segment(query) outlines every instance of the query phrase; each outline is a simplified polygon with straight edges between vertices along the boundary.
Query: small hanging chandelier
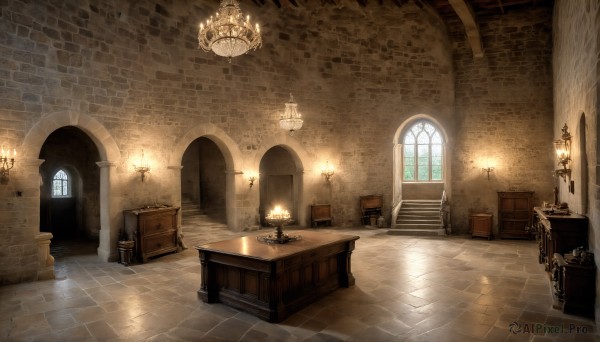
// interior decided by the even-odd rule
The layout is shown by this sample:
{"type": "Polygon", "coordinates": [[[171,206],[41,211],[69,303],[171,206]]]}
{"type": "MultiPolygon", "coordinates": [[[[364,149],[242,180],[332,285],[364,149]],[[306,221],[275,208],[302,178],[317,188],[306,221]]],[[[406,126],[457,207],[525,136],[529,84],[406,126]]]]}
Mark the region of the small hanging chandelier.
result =
{"type": "Polygon", "coordinates": [[[237,0],[222,0],[219,9],[214,18],[212,16],[206,22],[206,26],[201,23],[199,28],[198,39],[200,48],[207,52],[212,51],[217,55],[229,58],[230,63],[232,58],[244,54],[250,50],[254,50],[261,46],[262,40],[258,24],[253,27],[250,23],[250,19],[249,15],[244,19],[237,0]]]}
{"type": "Polygon", "coordinates": [[[290,132],[290,135],[292,135],[294,131],[298,130],[302,127],[303,123],[302,116],[297,110],[298,105],[294,100],[292,95],[290,92],[290,100],[285,103],[285,110],[283,114],[281,114],[280,123],[281,128],[290,132]]]}

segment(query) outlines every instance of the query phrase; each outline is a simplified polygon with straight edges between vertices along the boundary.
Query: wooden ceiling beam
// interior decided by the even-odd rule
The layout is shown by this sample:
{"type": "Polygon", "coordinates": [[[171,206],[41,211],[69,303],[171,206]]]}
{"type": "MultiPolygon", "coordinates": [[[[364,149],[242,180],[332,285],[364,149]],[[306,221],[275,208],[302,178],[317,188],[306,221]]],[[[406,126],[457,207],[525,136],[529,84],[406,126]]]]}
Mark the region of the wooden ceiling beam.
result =
{"type": "Polygon", "coordinates": [[[360,6],[365,7],[366,7],[367,3],[367,0],[357,0],[357,2],[358,2],[360,6]]]}
{"type": "Polygon", "coordinates": [[[289,0],[290,3],[296,7],[298,7],[297,1],[295,0],[289,0]]]}
{"type": "Polygon", "coordinates": [[[281,2],[278,0],[273,0],[273,3],[279,8],[281,8],[281,2]]]}
{"type": "Polygon", "coordinates": [[[456,13],[461,20],[465,28],[466,34],[473,53],[473,56],[477,58],[483,57],[484,53],[481,37],[478,24],[476,20],[475,14],[472,8],[469,3],[464,0],[447,0],[453,8],[456,13]]]}

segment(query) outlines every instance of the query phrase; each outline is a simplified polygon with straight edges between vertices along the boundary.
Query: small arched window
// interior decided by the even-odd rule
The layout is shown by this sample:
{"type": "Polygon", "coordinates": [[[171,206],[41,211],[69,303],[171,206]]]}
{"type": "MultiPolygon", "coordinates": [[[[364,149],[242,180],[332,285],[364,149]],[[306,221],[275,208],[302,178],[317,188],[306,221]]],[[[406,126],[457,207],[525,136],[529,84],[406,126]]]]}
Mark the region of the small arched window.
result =
{"type": "Polygon", "coordinates": [[[52,198],[58,198],[71,197],[71,177],[69,177],[68,173],[61,169],[54,174],[52,182],[52,198]]]}
{"type": "Polygon", "coordinates": [[[427,121],[419,121],[406,131],[403,141],[403,180],[410,182],[434,182],[443,180],[443,139],[436,127],[427,121]]]}

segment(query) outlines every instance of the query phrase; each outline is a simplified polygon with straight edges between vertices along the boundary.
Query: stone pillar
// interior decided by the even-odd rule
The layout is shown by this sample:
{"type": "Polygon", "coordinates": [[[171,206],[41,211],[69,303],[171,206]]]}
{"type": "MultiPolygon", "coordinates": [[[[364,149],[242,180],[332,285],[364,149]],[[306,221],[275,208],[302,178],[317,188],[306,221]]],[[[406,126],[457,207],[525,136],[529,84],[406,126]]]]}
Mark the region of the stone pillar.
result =
{"type": "Polygon", "coordinates": [[[245,215],[242,213],[244,209],[243,202],[244,195],[241,190],[244,182],[243,177],[243,172],[236,170],[226,170],[226,215],[228,228],[232,231],[241,231],[248,223],[241,220],[245,215]],[[241,222],[237,222],[239,218],[241,222]]]}
{"type": "Polygon", "coordinates": [[[115,195],[113,189],[115,185],[111,177],[115,163],[108,161],[103,161],[95,163],[101,168],[100,176],[100,230],[98,255],[102,261],[115,261],[118,259],[117,246],[119,229],[118,228],[118,219],[121,215],[113,197],[115,195]]]}
{"type": "Polygon", "coordinates": [[[178,249],[180,250],[188,248],[183,239],[182,224],[182,218],[181,197],[181,171],[183,167],[182,165],[175,165],[173,166],[167,166],[167,170],[168,169],[173,171],[171,179],[172,180],[171,191],[172,189],[171,197],[179,200],[173,200],[172,205],[180,207],[179,212],[178,210],[177,225],[178,249]]]}
{"type": "Polygon", "coordinates": [[[52,233],[46,232],[41,232],[34,238],[37,242],[38,248],[38,261],[39,263],[37,275],[37,280],[44,280],[55,279],[54,268],[54,259],[50,252],[50,244],[53,237],[52,233]]]}

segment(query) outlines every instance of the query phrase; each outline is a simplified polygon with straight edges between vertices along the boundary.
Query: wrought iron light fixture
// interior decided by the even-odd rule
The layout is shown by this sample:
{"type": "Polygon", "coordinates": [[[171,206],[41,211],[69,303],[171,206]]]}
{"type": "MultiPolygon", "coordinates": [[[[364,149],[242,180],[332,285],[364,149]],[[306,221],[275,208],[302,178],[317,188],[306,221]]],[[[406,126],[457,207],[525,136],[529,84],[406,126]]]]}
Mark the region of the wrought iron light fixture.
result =
{"type": "Polygon", "coordinates": [[[6,151],[2,147],[0,158],[0,184],[7,184],[9,180],[9,176],[10,176],[9,172],[14,166],[15,159],[16,155],[16,151],[17,150],[13,149],[12,156],[10,156],[10,150],[6,151]]]}
{"type": "Polygon", "coordinates": [[[149,173],[150,169],[148,162],[144,160],[144,152],[142,149],[142,154],[139,166],[134,164],[134,170],[139,173],[141,174],[141,181],[144,182],[146,172],[147,173],[149,173]]]}
{"type": "Polygon", "coordinates": [[[206,22],[206,26],[201,22],[198,35],[199,47],[207,52],[212,51],[217,55],[229,58],[230,63],[232,58],[244,54],[250,50],[254,50],[262,45],[262,40],[258,23],[254,27],[251,25],[249,15],[244,19],[237,0],[222,0],[218,11],[214,17],[212,16],[206,22]]]}
{"type": "Polygon", "coordinates": [[[294,100],[292,95],[290,92],[290,100],[285,103],[285,110],[283,114],[281,114],[280,121],[280,126],[281,128],[290,132],[290,135],[293,135],[293,132],[300,129],[303,124],[302,116],[297,110],[298,105],[294,100]]]}
{"type": "Polygon", "coordinates": [[[322,167],[321,172],[322,176],[325,177],[326,182],[330,182],[334,174],[334,167],[330,165],[328,161],[327,161],[325,165],[322,167]]]}
{"type": "Polygon", "coordinates": [[[568,131],[568,127],[566,123],[562,129],[562,134],[560,139],[554,141],[554,147],[557,154],[558,164],[562,169],[555,170],[554,173],[557,176],[561,176],[566,183],[566,177],[570,177],[571,173],[571,169],[567,166],[570,162],[571,136],[568,131]]]}
{"type": "Polygon", "coordinates": [[[491,163],[489,158],[485,158],[484,161],[483,166],[481,169],[482,172],[486,172],[487,174],[487,179],[489,182],[490,178],[490,173],[494,171],[494,167],[492,166],[493,164],[491,163]]]}
{"type": "Polygon", "coordinates": [[[256,175],[255,173],[251,171],[247,171],[247,178],[249,182],[249,188],[252,188],[256,179],[256,175]]]}
{"type": "Polygon", "coordinates": [[[486,166],[488,167],[482,168],[482,172],[487,172],[487,179],[489,182],[490,178],[490,172],[494,171],[494,167],[486,166]]]}

